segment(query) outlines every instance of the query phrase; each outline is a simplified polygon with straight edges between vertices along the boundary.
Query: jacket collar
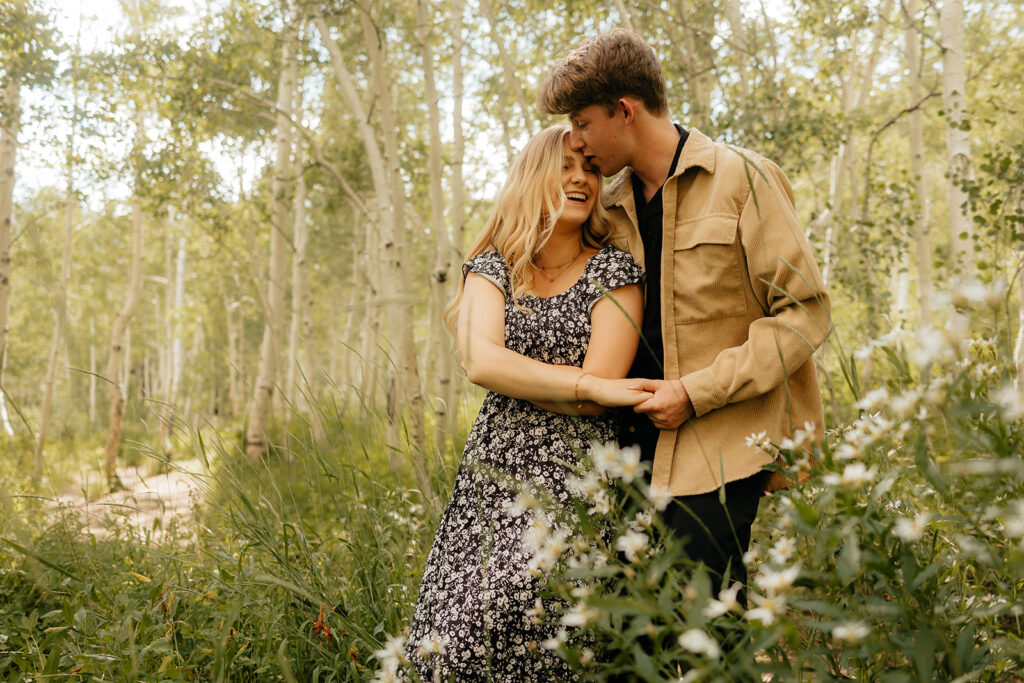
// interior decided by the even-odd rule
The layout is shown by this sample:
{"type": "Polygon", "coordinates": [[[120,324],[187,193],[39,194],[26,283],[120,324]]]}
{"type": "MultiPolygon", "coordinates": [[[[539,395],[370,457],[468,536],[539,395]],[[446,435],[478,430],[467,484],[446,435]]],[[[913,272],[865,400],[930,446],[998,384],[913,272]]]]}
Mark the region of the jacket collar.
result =
{"type": "MultiPolygon", "coordinates": [[[[714,174],[716,163],[716,152],[714,142],[708,137],[695,128],[689,128],[688,137],[684,145],[672,177],[678,176],[694,167],[699,167],[710,173],[714,174]]],[[[633,202],[632,191],[632,169],[627,167],[604,190],[603,203],[606,207],[627,205],[632,206],[633,202]]]]}

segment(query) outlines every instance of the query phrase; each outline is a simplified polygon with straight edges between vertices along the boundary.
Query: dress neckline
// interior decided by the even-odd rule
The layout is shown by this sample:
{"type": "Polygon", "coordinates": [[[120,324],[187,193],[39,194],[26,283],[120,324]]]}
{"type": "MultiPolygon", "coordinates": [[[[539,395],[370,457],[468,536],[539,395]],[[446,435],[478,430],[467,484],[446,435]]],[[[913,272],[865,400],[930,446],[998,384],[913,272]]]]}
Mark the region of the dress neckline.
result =
{"type": "Polygon", "coordinates": [[[552,300],[567,294],[579,286],[587,276],[590,269],[591,261],[604,252],[612,247],[607,245],[591,256],[587,258],[583,271],[577,280],[566,289],[553,295],[546,296],[542,296],[526,293],[521,295],[520,298],[527,298],[539,300],[552,300]]]}

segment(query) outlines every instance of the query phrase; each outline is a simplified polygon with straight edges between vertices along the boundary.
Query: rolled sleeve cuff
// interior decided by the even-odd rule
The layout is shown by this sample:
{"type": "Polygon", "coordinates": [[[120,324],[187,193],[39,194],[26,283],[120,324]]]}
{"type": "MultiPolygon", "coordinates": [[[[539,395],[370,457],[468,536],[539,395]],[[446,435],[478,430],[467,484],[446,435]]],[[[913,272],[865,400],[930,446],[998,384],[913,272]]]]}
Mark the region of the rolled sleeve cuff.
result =
{"type": "Polygon", "coordinates": [[[690,399],[696,417],[700,417],[726,404],[726,399],[714,379],[712,367],[708,367],[701,370],[690,373],[680,379],[690,399]]]}

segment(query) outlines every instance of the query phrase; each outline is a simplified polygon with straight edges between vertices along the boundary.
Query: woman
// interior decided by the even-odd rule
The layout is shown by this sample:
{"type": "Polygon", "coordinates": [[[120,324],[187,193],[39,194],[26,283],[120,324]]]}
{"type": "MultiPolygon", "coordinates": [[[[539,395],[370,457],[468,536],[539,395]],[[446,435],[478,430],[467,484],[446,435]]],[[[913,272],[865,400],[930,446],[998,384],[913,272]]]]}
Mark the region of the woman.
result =
{"type": "Polygon", "coordinates": [[[515,161],[492,214],[463,267],[464,281],[448,312],[449,326],[455,316],[462,363],[470,381],[489,390],[469,436],[450,502],[440,522],[424,574],[406,652],[422,680],[548,681],[574,677],[557,655],[538,645],[555,633],[546,626],[533,624],[527,612],[535,604],[537,585],[527,572],[528,558],[521,543],[531,515],[512,506],[518,492],[499,481],[508,478],[525,487],[536,487],[567,503],[566,466],[591,440],[612,441],[616,430],[604,407],[635,405],[651,395],[628,389],[627,373],[639,342],[636,327],[642,312],[641,270],[628,255],[607,244],[610,224],[600,202],[601,176],[580,154],[569,149],[567,126],[552,126],[533,138],[515,161]]]}

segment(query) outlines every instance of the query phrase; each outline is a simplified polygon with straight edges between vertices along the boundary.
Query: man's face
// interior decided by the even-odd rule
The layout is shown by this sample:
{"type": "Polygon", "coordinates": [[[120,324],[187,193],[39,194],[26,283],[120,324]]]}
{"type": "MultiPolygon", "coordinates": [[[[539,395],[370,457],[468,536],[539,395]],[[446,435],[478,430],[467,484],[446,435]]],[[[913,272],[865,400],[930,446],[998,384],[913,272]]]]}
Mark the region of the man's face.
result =
{"type": "Polygon", "coordinates": [[[571,127],[569,142],[571,148],[581,153],[589,163],[598,168],[603,176],[607,177],[617,174],[628,162],[623,147],[623,135],[624,115],[620,108],[616,108],[610,115],[603,105],[590,105],[582,109],[568,114],[571,127]]]}

